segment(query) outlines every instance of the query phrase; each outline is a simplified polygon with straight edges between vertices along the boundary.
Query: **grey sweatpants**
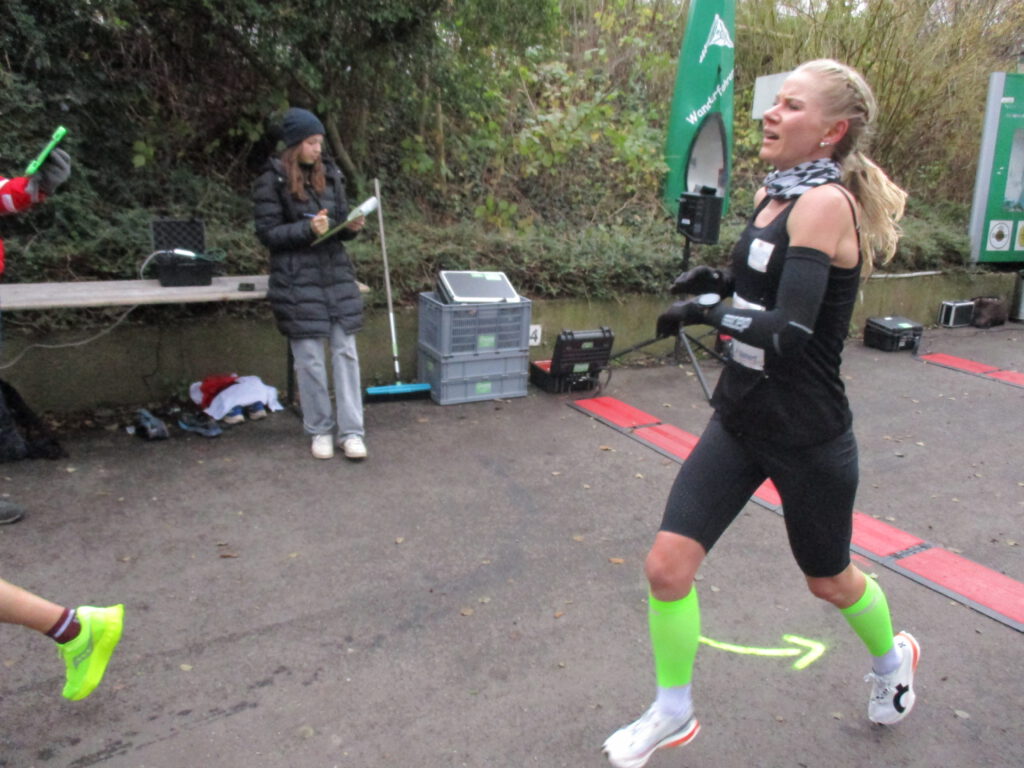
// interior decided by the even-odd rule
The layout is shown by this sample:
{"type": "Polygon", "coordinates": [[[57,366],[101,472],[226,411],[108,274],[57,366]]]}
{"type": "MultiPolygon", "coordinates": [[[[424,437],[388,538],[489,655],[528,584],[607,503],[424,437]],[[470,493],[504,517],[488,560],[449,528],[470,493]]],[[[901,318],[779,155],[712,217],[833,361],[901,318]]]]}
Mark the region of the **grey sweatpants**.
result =
{"type": "Polygon", "coordinates": [[[329,339],[319,338],[290,339],[305,431],[310,435],[329,434],[337,427],[337,439],[340,441],[349,436],[364,436],[363,414],[359,364],[355,336],[346,333],[340,323],[333,322],[329,339]],[[336,406],[336,420],[332,412],[325,353],[325,341],[329,342],[336,406]]]}

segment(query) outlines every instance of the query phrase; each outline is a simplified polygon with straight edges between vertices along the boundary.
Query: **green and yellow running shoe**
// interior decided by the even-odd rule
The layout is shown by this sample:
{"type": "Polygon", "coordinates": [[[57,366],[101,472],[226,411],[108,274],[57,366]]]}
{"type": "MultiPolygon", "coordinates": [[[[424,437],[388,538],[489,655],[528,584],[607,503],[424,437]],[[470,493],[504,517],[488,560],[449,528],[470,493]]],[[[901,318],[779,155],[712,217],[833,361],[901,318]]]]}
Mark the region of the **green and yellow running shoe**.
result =
{"type": "Polygon", "coordinates": [[[66,665],[66,682],[62,695],[69,700],[80,700],[86,698],[100,683],[110,659],[121,637],[123,627],[124,605],[119,605],[103,608],[83,606],[76,609],[76,616],[82,627],[80,634],[72,641],[58,646],[58,650],[66,665]]]}

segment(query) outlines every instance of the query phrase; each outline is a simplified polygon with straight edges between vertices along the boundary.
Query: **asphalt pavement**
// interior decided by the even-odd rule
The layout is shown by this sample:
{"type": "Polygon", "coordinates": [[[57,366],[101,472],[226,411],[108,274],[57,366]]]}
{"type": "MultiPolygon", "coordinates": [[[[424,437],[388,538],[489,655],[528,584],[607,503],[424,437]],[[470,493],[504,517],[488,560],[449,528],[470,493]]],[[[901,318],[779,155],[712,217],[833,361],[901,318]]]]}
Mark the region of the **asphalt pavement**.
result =
{"type": "MultiPolygon", "coordinates": [[[[148,442],[115,430],[61,436],[70,458],[5,464],[0,490],[29,507],[29,518],[0,530],[2,577],[64,604],[127,605],[125,635],[100,688],[82,703],[62,700],[63,669],[49,640],[20,627],[0,627],[0,766],[184,767],[606,766],[598,749],[607,734],[641,714],[653,696],[642,566],[678,463],[567,405],[572,398],[531,389],[524,398],[445,406],[422,400],[367,405],[368,461],[314,461],[296,416],[288,412],[229,428],[218,439],[178,433],[168,441],[148,442]]],[[[699,577],[704,637],[735,650],[703,646],[696,661],[695,700],[704,730],[691,746],[654,755],[650,768],[677,766],[1012,766],[1021,765],[1022,633],[877,563],[863,562],[886,590],[897,628],[910,630],[923,645],[916,710],[896,728],[867,722],[867,653],[836,611],[809,595],[790,556],[779,515],[751,503],[705,562],[699,577]],[[733,652],[786,648],[785,634],[823,644],[825,653],[804,669],[793,669],[793,657],[733,652]]],[[[861,452],[859,510],[1018,581],[1024,581],[1023,388],[921,362],[908,352],[881,352],[850,340],[844,366],[861,452]]],[[[615,370],[605,393],[697,434],[710,414],[690,365],[615,370]]],[[[926,329],[921,352],[944,352],[1024,373],[1024,325],[988,329],[926,329]]],[[[714,381],[717,363],[702,366],[714,381]]]]}

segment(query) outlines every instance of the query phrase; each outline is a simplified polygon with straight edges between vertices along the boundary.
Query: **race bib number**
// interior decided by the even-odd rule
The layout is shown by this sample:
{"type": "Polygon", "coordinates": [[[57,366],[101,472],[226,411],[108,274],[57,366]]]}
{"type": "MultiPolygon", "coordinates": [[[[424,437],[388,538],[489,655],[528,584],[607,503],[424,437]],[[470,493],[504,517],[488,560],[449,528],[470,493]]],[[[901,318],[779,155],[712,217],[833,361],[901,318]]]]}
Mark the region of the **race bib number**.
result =
{"type": "Polygon", "coordinates": [[[769,261],[774,249],[774,245],[760,239],[755,238],[751,243],[748,253],[748,266],[752,269],[762,273],[766,272],[769,261]]]}

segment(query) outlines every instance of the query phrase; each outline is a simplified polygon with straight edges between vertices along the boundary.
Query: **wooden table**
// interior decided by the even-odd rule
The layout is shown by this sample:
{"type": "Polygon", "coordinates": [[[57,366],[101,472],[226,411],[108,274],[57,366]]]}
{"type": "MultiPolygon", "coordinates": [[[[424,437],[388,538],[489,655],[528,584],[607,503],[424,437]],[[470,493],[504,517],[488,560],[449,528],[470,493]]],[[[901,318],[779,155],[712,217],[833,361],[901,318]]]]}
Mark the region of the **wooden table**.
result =
{"type": "Polygon", "coordinates": [[[213,277],[210,285],[196,286],[162,287],[157,279],[143,280],[94,281],[0,284],[0,311],[33,310],[111,306],[132,306],[144,304],[160,304],[235,301],[264,299],[267,293],[268,275],[247,275],[213,277]]]}
{"type": "MultiPolygon", "coordinates": [[[[0,284],[0,312],[19,310],[35,310],[113,306],[131,307],[146,304],[192,303],[257,300],[266,298],[269,276],[265,275],[214,276],[210,285],[163,287],[157,279],[141,280],[93,281],[0,284]]],[[[287,344],[287,402],[295,402],[295,387],[292,354],[287,344]]],[[[370,289],[359,282],[360,293],[368,293],[370,289]]]]}
{"type": "MultiPolygon", "coordinates": [[[[265,275],[213,276],[210,286],[163,286],[155,279],[100,281],[80,281],[0,284],[0,312],[20,310],[35,310],[116,306],[131,307],[140,305],[258,300],[266,299],[269,277],[265,275]]],[[[294,400],[294,383],[291,354],[289,347],[287,374],[288,389],[286,398],[290,402],[294,400]]]]}

